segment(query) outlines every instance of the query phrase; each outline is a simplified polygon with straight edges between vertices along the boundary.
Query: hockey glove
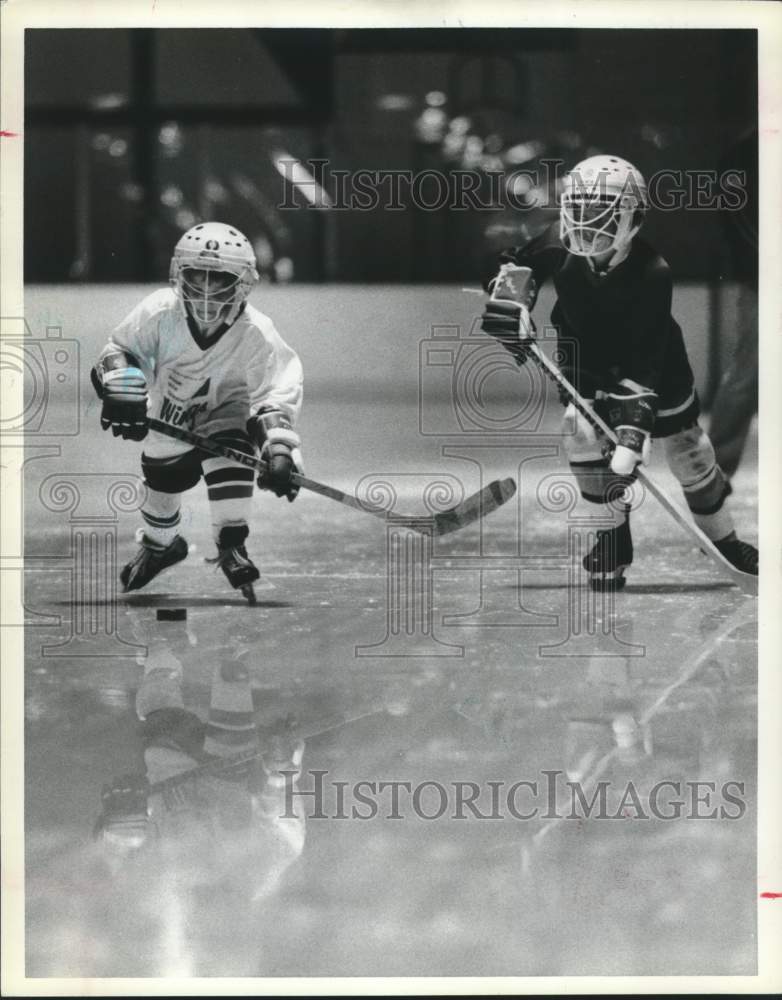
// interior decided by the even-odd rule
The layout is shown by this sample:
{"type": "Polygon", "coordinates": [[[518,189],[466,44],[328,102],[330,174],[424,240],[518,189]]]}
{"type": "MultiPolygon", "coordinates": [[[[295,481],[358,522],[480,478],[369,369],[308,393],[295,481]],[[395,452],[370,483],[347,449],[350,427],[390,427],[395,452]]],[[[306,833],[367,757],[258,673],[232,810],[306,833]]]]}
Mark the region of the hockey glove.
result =
{"type": "Polygon", "coordinates": [[[290,503],[294,501],[300,489],[292,480],[293,474],[301,472],[300,438],[292,428],[288,418],[280,410],[268,410],[260,412],[248,422],[248,432],[259,445],[261,460],[267,464],[267,471],[259,475],[257,482],[259,488],[273,491],[278,497],[286,496],[290,503]]]}
{"type": "Polygon", "coordinates": [[[481,329],[498,340],[512,355],[519,365],[523,365],[529,358],[529,351],[524,338],[530,338],[534,330],[528,311],[535,299],[536,291],[531,269],[507,264],[489,284],[492,297],[487,303],[482,316],[481,329]]]}
{"type": "Polygon", "coordinates": [[[618,475],[632,475],[639,464],[648,464],[651,448],[651,435],[655,419],[656,393],[625,378],[611,391],[605,394],[603,404],[607,413],[607,421],[617,433],[617,443],[612,455],[610,465],[611,471],[618,475]]]}
{"type": "Polygon", "coordinates": [[[487,287],[492,298],[513,301],[522,305],[529,311],[533,309],[537,296],[537,286],[531,268],[510,263],[506,263],[501,266],[499,273],[489,282],[487,287]]]}
{"type": "Polygon", "coordinates": [[[523,365],[529,358],[529,349],[520,331],[524,312],[523,306],[519,303],[503,299],[490,299],[486,304],[481,320],[481,326],[482,330],[495,338],[512,355],[519,365],[523,365]]]}
{"type": "Polygon", "coordinates": [[[111,427],[114,436],[137,441],[143,440],[148,432],[147,413],[148,399],[146,379],[133,358],[120,354],[106,356],[92,369],[91,378],[94,388],[102,401],[101,426],[104,431],[111,427]]]}

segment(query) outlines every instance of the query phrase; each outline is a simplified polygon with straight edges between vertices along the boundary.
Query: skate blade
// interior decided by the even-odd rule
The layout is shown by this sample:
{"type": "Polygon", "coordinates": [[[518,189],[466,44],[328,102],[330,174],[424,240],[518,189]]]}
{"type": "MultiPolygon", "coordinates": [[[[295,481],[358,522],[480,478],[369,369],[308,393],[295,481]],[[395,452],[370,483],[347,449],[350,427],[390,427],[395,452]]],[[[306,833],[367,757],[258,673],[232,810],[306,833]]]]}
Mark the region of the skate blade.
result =
{"type": "Polygon", "coordinates": [[[626,580],[624,575],[626,566],[622,566],[617,568],[612,574],[606,574],[594,575],[590,577],[590,587],[592,591],[599,592],[618,592],[624,589],[626,584],[626,580]]]}
{"type": "Polygon", "coordinates": [[[254,587],[251,582],[240,587],[239,589],[241,593],[245,598],[250,606],[257,606],[257,599],[255,593],[254,587]]]}

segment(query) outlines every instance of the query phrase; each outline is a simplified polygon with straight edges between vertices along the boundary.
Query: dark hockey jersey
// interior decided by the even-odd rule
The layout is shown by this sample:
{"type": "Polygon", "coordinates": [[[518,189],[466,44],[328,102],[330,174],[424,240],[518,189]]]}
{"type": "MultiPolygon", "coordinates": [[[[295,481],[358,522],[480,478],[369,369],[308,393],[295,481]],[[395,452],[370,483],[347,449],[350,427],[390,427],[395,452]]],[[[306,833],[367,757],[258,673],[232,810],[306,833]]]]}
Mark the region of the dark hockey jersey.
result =
{"type": "Polygon", "coordinates": [[[604,274],[594,273],[587,259],[570,254],[559,241],[558,227],[553,226],[527,244],[504,251],[485,274],[486,286],[504,262],[531,268],[537,289],[551,278],[558,296],[550,317],[557,330],[562,368],[574,375],[584,395],[592,395],[591,387],[607,388],[625,377],[658,393],[658,411],[693,409],[693,378],[680,327],[671,314],[672,280],[668,263],[647,243],[636,236],[626,259],[604,274]]]}

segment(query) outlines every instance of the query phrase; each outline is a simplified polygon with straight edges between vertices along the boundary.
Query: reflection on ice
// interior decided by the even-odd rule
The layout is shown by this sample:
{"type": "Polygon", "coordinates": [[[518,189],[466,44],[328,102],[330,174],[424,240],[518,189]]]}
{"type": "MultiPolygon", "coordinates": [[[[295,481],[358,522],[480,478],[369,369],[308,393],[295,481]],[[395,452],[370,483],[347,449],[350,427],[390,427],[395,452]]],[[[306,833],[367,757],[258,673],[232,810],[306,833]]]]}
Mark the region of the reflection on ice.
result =
{"type": "MultiPolygon", "coordinates": [[[[643,643],[648,655],[595,655],[539,660],[524,649],[509,660],[507,636],[479,635],[464,663],[402,660],[376,668],[331,662],[322,677],[314,660],[287,679],[277,663],[263,663],[257,622],[242,614],[217,631],[209,612],[191,614],[186,623],[154,623],[154,608],[132,608],[134,638],[148,648],[141,664],[100,662],[28,677],[28,974],[94,976],[405,975],[644,973],[667,967],[670,973],[752,972],[754,911],[754,628],[743,601],[737,616],[714,615],[707,629],[675,647],[659,645],[628,603],[615,625],[631,650],[643,643]],[[421,819],[401,797],[401,820],[349,818],[352,790],[360,780],[452,783],[539,780],[544,769],[558,770],[562,812],[570,811],[569,779],[589,798],[601,780],[608,782],[607,810],[614,813],[629,783],[636,789],[625,819],[501,819],[421,819]],[[746,781],[747,812],[741,820],[635,819],[634,802],[648,812],[652,785],[662,781],[746,781]],[[314,788],[313,772],[325,771],[327,820],[314,818],[312,797],[286,797],[284,772],[300,791],[314,788]],[[347,817],[335,820],[335,788],[343,782],[347,817]],[[88,837],[99,804],[98,839],[88,837]]],[[[685,608],[668,621],[672,633],[686,631],[685,608]]]]}

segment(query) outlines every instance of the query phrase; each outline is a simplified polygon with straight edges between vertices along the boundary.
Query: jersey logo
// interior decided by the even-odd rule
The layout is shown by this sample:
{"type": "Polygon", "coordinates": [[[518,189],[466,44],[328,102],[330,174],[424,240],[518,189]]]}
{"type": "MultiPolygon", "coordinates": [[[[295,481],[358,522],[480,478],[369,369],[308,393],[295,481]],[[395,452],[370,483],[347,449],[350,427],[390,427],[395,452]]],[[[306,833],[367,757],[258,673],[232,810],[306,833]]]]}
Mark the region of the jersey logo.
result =
{"type": "Polygon", "coordinates": [[[208,377],[205,382],[189,395],[185,394],[191,389],[187,382],[191,383],[197,380],[184,376],[172,372],[169,378],[166,393],[174,402],[183,404],[189,401],[189,400],[207,396],[209,392],[210,388],[211,377],[208,377]]]}
{"type": "Polygon", "coordinates": [[[206,401],[185,406],[164,397],[161,404],[160,418],[171,426],[178,427],[185,425],[192,431],[197,416],[208,409],[208,402],[206,401]]]}
{"type": "Polygon", "coordinates": [[[210,378],[207,379],[200,388],[193,393],[190,399],[194,399],[198,397],[208,395],[209,390],[210,386],[210,378]]]}

